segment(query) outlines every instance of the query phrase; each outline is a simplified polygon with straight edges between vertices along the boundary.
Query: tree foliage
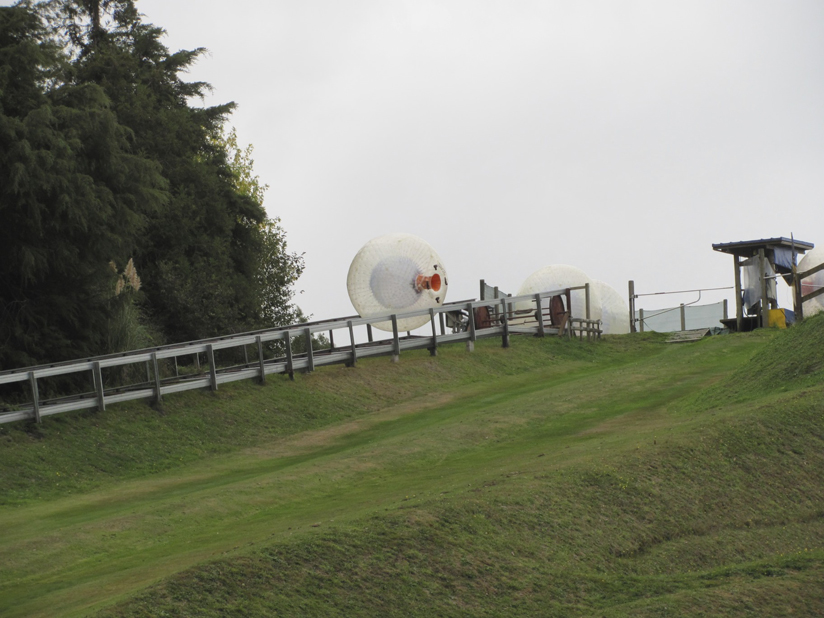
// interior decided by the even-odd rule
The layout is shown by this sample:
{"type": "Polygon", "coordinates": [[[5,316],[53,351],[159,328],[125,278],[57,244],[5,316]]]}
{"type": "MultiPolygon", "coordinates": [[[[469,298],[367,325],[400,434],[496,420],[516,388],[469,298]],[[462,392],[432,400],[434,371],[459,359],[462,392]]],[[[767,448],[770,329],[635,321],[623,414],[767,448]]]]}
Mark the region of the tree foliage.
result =
{"type": "Polygon", "coordinates": [[[40,360],[82,356],[103,350],[106,335],[100,326],[109,311],[110,259],[127,260],[147,226],[148,219],[162,207],[166,187],[158,164],[130,150],[131,131],[120,125],[102,88],[92,83],[73,83],[64,77],[67,68],[60,50],[50,43],[39,16],[24,7],[7,7],[0,11],[0,238],[0,362],[4,367],[27,364],[40,360]]]}
{"type": "MultiPolygon", "coordinates": [[[[304,256],[287,252],[286,233],[282,226],[279,218],[267,219],[257,226],[261,241],[262,252],[260,256],[256,278],[258,286],[258,326],[263,327],[278,326],[299,322],[305,319],[300,309],[291,302],[294,295],[294,286],[304,270],[304,256]]],[[[215,140],[227,151],[229,166],[234,178],[234,186],[240,193],[249,197],[262,206],[268,185],[261,184],[259,178],[254,172],[253,145],[248,145],[242,149],[238,144],[236,129],[232,128],[228,133],[221,131],[215,140]]]]}
{"type": "Polygon", "coordinates": [[[132,325],[119,323],[120,330],[147,325],[166,341],[181,341],[283,323],[301,315],[290,303],[293,284],[304,268],[301,256],[287,253],[285,235],[278,219],[268,219],[262,204],[265,188],[253,173],[252,148],[239,149],[235,132],[225,135],[222,129],[235,104],[197,108],[190,103],[207,93],[208,83],[184,81],[181,76],[205,50],[171,52],[162,44],[163,29],[143,22],[133,0],[49,0],[0,8],[0,319],[0,364],[9,367],[110,351],[129,338],[113,337],[110,326],[118,315],[128,315],[132,325]],[[131,259],[140,271],[142,291],[128,296],[136,311],[123,311],[124,298],[112,294],[117,278],[108,263],[124,265],[131,259]]]}

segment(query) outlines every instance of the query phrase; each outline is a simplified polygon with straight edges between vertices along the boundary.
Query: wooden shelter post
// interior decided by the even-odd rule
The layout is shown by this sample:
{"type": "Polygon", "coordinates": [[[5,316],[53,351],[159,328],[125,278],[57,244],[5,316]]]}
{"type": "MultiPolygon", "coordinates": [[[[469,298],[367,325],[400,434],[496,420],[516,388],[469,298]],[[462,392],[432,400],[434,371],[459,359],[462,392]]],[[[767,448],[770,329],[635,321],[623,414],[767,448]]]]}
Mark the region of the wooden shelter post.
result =
{"type": "Polygon", "coordinates": [[[768,327],[769,323],[769,302],[767,298],[766,264],[765,252],[763,248],[759,248],[758,253],[759,275],[759,279],[761,295],[761,327],[764,328],[768,327]]]}
{"type": "Polygon", "coordinates": [[[736,332],[742,332],[743,316],[743,308],[741,283],[740,260],[737,254],[733,254],[735,279],[734,279],[736,310],[736,332]]]}

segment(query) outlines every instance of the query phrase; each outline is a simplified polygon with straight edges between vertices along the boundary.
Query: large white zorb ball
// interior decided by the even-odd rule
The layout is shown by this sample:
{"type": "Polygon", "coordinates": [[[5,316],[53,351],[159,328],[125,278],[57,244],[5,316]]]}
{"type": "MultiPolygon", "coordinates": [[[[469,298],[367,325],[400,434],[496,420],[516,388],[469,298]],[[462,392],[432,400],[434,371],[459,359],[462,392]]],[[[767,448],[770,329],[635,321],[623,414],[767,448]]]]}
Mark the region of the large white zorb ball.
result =
{"type": "MultiPolygon", "coordinates": [[[[427,242],[411,234],[396,233],[373,238],[361,248],[352,261],[347,278],[347,288],[351,302],[360,316],[367,317],[427,309],[443,305],[448,285],[446,272],[439,256],[427,242]]],[[[398,320],[398,331],[412,330],[427,323],[430,319],[428,315],[398,320]]],[[[393,327],[390,320],[373,324],[377,328],[391,332],[393,327]]]]}
{"type": "MultiPolygon", "coordinates": [[[[601,303],[597,288],[593,284],[592,280],[581,270],[571,266],[560,264],[544,267],[532,273],[524,282],[518,291],[517,296],[558,290],[590,284],[590,319],[598,320],[602,318],[601,303]]],[[[586,318],[585,290],[573,290],[571,294],[571,313],[574,318],[586,318]]],[[[515,305],[516,310],[534,309],[534,303],[522,302],[515,305]]]]}
{"type": "Polygon", "coordinates": [[[602,314],[602,331],[606,334],[627,334],[630,332],[628,303],[615,289],[603,282],[597,280],[593,282],[600,299],[602,314]]]}
{"type": "MultiPolygon", "coordinates": [[[[821,264],[824,260],[824,247],[817,247],[808,252],[799,263],[797,269],[799,272],[803,272],[821,264]]],[[[802,295],[805,295],[824,287],[824,271],[820,271],[812,275],[801,280],[801,287],[802,295]]],[[[802,308],[805,317],[824,311],[824,295],[822,295],[804,302],[802,308]]]]}

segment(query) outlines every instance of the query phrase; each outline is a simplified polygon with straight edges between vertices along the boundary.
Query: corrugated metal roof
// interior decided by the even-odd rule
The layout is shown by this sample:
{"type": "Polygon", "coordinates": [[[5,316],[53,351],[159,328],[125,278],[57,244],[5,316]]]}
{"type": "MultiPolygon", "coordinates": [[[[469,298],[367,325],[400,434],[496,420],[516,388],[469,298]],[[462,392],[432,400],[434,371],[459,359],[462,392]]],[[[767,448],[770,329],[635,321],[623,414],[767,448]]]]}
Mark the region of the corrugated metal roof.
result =
{"type": "Polygon", "coordinates": [[[712,244],[714,250],[722,252],[741,256],[746,255],[754,255],[761,248],[767,249],[768,248],[783,247],[789,249],[795,248],[796,253],[801,254],[814,248],[814,243],[783,237],[773,238],[712,244]]]}

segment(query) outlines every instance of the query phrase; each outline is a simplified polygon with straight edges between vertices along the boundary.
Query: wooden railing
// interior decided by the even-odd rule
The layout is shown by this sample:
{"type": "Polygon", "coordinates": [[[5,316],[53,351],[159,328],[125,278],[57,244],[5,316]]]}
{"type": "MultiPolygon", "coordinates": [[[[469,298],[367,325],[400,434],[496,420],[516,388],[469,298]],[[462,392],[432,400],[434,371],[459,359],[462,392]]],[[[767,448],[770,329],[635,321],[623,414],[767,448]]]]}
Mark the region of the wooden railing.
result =
{"type": "Polygon", "coordinates": [[[549,323],[547,303],[552,296],[582,293],[589,300],[588,285],[531,295],[501,299],[497,319],[485,328],[476,328],[474,316],[476,308],[490,306],[489,300],[451,303],[432,309],[364,318],[357,316],[304,323],[223,337],[0,372],[0,385],[16,385],[29,394],[21,404],[0,409],[0,423],[28,420],[40,422],[43,417],[70,411],[88,409],[106,410],[106,405],[145,398],[160,403],[164,396],[192,389],[218,389],[220,384],[247,379],[265,380],[267,375],[284,373],[293,378],[296,371],[311,371],[320,366],[343,363],[354,366],[360,358],[390,354],[396,362],[402,350],[427,349],[435,356],[439,345],[464,341],[471,350],[476,339],[501,336],[503,347],[508,347],[511,334],[547,335],[562,334],[591,338],[600,335],[600,322],[568,315],[561,329],[549,323]],[[73,376],[76,389],[92,389],[70,395],[40,397],[40,386],[45,379],[73,376]],[[402,335],[397,328],[398,319],[429,315],[431,335],[402,335]],[[374,340],[371,324],[390,321],[394,328],[390,339],[374,340]],[[128,368],[133,376],[144,371],[146,379],[126,384],[116,376],[128,368]],[[329,348],[312,350],[313,336],[327,333],[330,340],[329,348]],[[334,332],[342,330],[348,334],[349,344],[343,347],[334,345],[334,332]],[[217,353],[227,354],[235,360],[229,365],[219,366],[215,359],[217,353]],[[511,308],[520,303],[532,303],[534,309],[516,312],[511,308]],[[304,351],[295,352],[293,343],[297,337],[303,338],[304,351]],[[357,342],[356,331],[367,330],[365,341],[357,342]],[[181,360],[193,373],[181,372],[181,360]],[[452,324],[452,332],[447,332],[445,322],[452,324]],[[77,380],[79,374],[89,376],[77,380]],[[250,362],[250,347],[254,354],[250,362]]]}
{"type": "Polygon", "coordinates": [[[796,320],[803,320],[803,303],[824,294],[824,287],[814,290],[806,295],[802,293],[802,280],[805,278],[824,270],[824,262],[804,272],[794,272],[793,282],[794,296],[794,307],[796,314],[796,320]]]}

